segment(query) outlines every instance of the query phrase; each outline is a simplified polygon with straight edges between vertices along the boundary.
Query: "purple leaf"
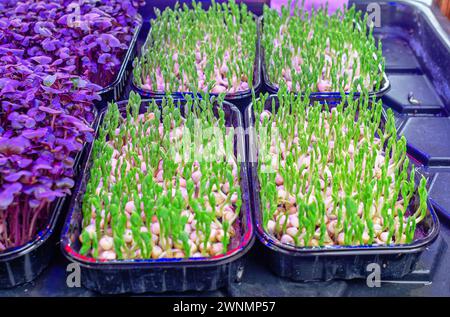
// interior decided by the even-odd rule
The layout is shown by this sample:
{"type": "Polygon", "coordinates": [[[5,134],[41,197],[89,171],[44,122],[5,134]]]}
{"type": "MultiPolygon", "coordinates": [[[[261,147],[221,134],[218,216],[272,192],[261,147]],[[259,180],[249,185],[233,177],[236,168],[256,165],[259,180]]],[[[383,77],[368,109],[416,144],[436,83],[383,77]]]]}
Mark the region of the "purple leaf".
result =
{"type": "Polygon", "coordinates": [[[55,74],[51,75],[49,75],[44,78],[43,83],[44,85],[48,87],[52,86],[55,82],[57,78],[57,75],[55,74]]]}
{"type": "Polygon", "coordinates": [[[28,139],[32,139],[41,138],[47,134],[48,128],[40,128],[33,130],[34,129],[30,129],[24,130],[21,135],[28,139]]]}
{"type": "Polygon", "coordinates": [[[55,183],[57,188],[72,188],[74,185],[74,181],[70,178],[65,177],[60,180],[59,180],[55,183]]]}
{"type": "Polygon", "coordinates": [[[9,93],[14,93],[19,85],[20,85],[20,82],[16,80],[5,78],[0,78],[0,86],[1,92],[2,94],[9,93]]]}
{"type": "Polygon", "coordinates": [[[16,194],[20,192],[23,186],[19,183],[14,183],[12,184],[6,184],[4,189],[0,194],[0,209],[6,209],[13,201],[15,193],[16,194]]]}
{"type": "Polygon", "coordinates": [[[0,153],[2,153],[6,155],[11,154],[20,154],[24,152],[26,148],[30,147],[30,143],[26,138],[19,136],[20,137],[9,138],[11,139],[5,138],[0,138],[0,153]]]}
{"type": "Polygon", "coordinates": [[[99,63],[102,64],[106,64],[111,58],[111,54],[106,53],[102,53],[104,54],[101,54],[98,60],[99,63]]]}
{"type": "Polygon", "coordinates": [[[37,63],[42,65],[46,65],[51,64],[52,60],[53,59],[47,56],[36,56],[31,58],[31,59],[37,63]]]}
{"type": "Polygon", "coordinates": [[[25,176],[29,177],[33,175],[31,172],[23,170],[15,173],[9,174],[8,176],[4,177],[5,180],[9,182],[17,182],[21,177],[25,176]]]}

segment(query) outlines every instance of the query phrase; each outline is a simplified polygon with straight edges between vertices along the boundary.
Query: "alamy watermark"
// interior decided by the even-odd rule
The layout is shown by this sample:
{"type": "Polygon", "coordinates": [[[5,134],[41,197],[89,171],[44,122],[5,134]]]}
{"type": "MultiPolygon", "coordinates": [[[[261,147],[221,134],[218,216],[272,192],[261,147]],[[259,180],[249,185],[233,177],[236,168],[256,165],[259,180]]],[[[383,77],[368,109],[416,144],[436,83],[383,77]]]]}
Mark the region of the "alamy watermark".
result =
{"type": "Polygon", "coordinates": [[[368,15],[368,26],[377,27],[377,28],[381,27],[381,7],[379,3],[373,2],[367,5],[366,11],[368,15]]]}
{"type": "Polygon", "coordinates": [[[79,264],[77,263],[69,263],[66,268],[66,274],[67,272],[66,280],[66,284],[68,288],[77,288],[81,287],[81,268],[79,264]]]}

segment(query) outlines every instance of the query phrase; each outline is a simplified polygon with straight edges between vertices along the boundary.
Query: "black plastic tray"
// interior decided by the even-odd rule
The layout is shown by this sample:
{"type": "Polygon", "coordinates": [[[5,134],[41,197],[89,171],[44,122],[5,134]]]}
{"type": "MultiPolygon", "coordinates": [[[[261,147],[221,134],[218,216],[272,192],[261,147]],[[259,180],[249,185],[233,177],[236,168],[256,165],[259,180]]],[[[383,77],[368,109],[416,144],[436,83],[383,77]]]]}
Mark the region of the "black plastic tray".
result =
{"type": "Polygon", "coordinates": [[[431,167],[427,166],[420,166],[420,173],[424,175],[430,179],[429,198],[430,202],[434,207],[436,211],[440,216],[448,224],[450,220],[450,195],[448,194],[450,190],[450,167],[440,166],[435,166],[431,167]]]}
{"type": "MultiPolygon", "coordinates": [[[[254,66],[253,87],[248,89],[249,90],[226,94],[225,100],[232,103],[242,111],[248,106],[252,99],[253,93],[258,96],[262,86],[261,71],[261,45],[260,41],[261,27],[258,17],[254,16],[257,23],[257,37],[254,66]]],[[[150,91],[143,89],[136,85],[133,77],[132,84],[132,89],[139,93],[144,98],[159,99],[165,97],[166,93],[150,91]]],[[[183,99],[185,95],[193,95],[193,92],[175,92],[171,94],[174,98],[183,99]]],[[[141,49],[141,54],[143,54],[145,50],[150,43],[148,43],[148,37],[141,49]]],[[[219,94],[209,93],[212,96],[216,96],[219,94]]],[[[197,96],[201,97],[200,92],[197,96]]],[[[149,34],[152,30],[150,28],[149,34]]]]}
{"type": "MultiPolygon", "coordinates": [[[[269,94],[276,94],[279,89],[275,84],[271,82],[268,76],[266,69],[265,56],[265,52],[264,48],[261,43],[261,61],[262,73],[264,88],[269,94]]],[[[313,101],[325,101],[330,104],[339,102],[342,100],[342,96],[341,92],[312,92],[309,97],[313,101]]],[[[383,81],[382,79],[380,90],[370,92],[368,97],[378,99],[384,96],[390,89],[390,82],[385,72],[383,74],[383,81]]],[[[261,28],[261,37],[262,39],[263,26],[263,16],[259,17],[261,28]]],[[[360,92],[352,92],[355,99],[360,97],[360,92]]],[[[306,94],[303,92],[293,92],[303,96],[306,94]]],[[[347,96],[351,93],[347,92],[345,93],[347,96]]]]}
{"type": "MultiPolygon", "coordinates": [[[[420,238],[411,244],[394,246],[369,246],[313,248],[300,248],[283,244],[266,232],[262,226],[259,191],[259,183],[257,173],[257,154],[254,147],[254,133],[248,133],[247,142],[247,149],[251,149],[252,153],[248,153],[249,159],[250,183],[252,187],[252,207],[254,211],[256,234],[260,242],[264,245],[263,249],[267,256],[269,267],[278,275],[297,281],[326,281],[334,279],[343,279],[366,278],[372,272],[368,270],[368,265],[372,263],[378,264],[381,269],[381,278],[402,278],[412,271],[421,254],[437,237],[439,233],[439,222],[432,205],[428,203],[429,213],[421,226],[418,226],[424,234],[424,238],[420,238]]],[[[247,125],[247,129],[254,126],[254,119],[253,106],[249,105],[245,113],[247,125]]],[[[271,99],[276,98],[276,110],[278,106],[277,97],[272,95],[266,102],[266,110],[271,111],[271,99]]]]}
{"type": "Polygon", "coordinates": [[[419,114],[433,114],[438,115],[444,113],[444,106],[427,77],[423,74],[405,73],[393,73],[388,76],[392,84],[391,90],[383,98],[388,105],[400,113],[419,114]]]}
{"type": "MultiPolygon", "coordinates": [[[[0,289],[5,288],[10,288],[33,280],[48,266],[55,252],[55,244],[57,237],[54,233],[62,215],[67,207],[70,194],[53,201],[54,202],[50,208],[50,218],[46,227],[39,232],[34,239],[24,245],[14,248],[8,249],[0,253],[0,289]]],[[[76,156],[74,162],[74,179],[76,180],[81,172],[81,163],[85,157],[88,144],[84,144],[83,148],[76,156]]],[[[95,115],[96,118],[92,125],[95,131],[98,126],[98,119],[95,115]]],[[[94,112],[96,113],[95,107],[94,112]]]]}
{"type": "Polygon", "coordinates": [[[133,36],[128,49],[124,57],[123,58],[121,66],[117,74],[116,79],[112,83],[107,86],[103,88],[98,92],[101,98],[101,102],[96,105],[100,106],[99,110],[107,106],[107,102],[120,99],[122,95],[125,91],[127,87],[127,81],[132,71],[132,64],[137,52],[137,42],[140,31],[143,24],[142,18],[138,13],[135,18],[136,25],[134,31],[133,36]]]}
{"type": "MultiPolygon", "coordinates": [[[[88,154],[83,165],[83,174],[75,190],[61,236],[61,248],[63,253],[71,262],[78,263],[81,268],[81,282],[87,288],[105,294],[160,292],[197,290],[195,291],[213,290],[223,287],[227,287],[230,283],[240,281],[244,270],[244,260],[243,255],[250,249],[254,242],[253,227],[250,205],[250,195],[248,181],[247,168],[245,163],[245,145],[244,134],[236,134],[235,149],[243,161],[241,165],[241,189],[243,202],[240,215],[240,240],[236,238],[235,246],[224,255],[209,258],[128,260],[102,261],[83,256],[78,253],[80,247],[79,240],[82,218],[81,204],[90,173],[92,145],[88,148],[88,154]]],[[[224,102],[223,107],[225,114],[226,125],[238,128],[243,128],[241,115],[238,109],[228,102],[224,102]]],[[[145,104],[151,100],[142,100],[141,112],[145,110],[145,104]]],[[[123,112],[127,101],[119,103],[123,112]]],[[[100,114],[100,122],[102,122],[106,109],[100,114]]],[[[182,103],[182,99],[177,99],[182,103]]],[[[161,99],[156,101],[160,103],[161,99]]]]}
{"type": "Polygon", "coordinates": [[[408,152],[421,164],[430,167],[450,167],[450,145],[449,141],[450,131],[450,117],[445,117],[416,116],[407,118],[401,126],[399,132],[407,138],[408,142],[408,152]]]}

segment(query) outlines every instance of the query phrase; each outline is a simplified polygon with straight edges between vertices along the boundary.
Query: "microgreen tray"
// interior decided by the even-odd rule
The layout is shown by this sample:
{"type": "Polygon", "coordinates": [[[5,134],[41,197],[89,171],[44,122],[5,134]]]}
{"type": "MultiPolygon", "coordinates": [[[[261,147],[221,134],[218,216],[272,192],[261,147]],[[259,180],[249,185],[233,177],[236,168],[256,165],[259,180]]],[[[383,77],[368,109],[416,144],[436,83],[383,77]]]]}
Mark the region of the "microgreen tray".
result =
{"type": "MultiPolygon", "coordinates": [[[[262,213],[259,192],[260,186],[257,173],[257,149],[251,144],[256,144],[254,140],[255,136],[249,132],[247,139],[247,144],[249,164],[250,183],[252,187],[252,208],[255,221],[255,231],[259,241],[263,244],[262,248],[267,255],[268,265],[276,274],[297,281],[310,281],[340,279],[366,278],[368,274],[368,265],[372,263],[379,265],[382,278],[401,278],[412,271],[420,255],[437,237],[439,233],[439,221],[432,205],[428,202],[429,211],[426,217],[418,226],[413,243],[399,245],[347,246],[309,247],[297,247],[282,243],[264,230],[262,223],[262,213]]],[[[247,109],[245,115],[247,129],[254,126],[254,119],[253,107],[251,104],[247,109]]],[[[266,100],[265,110],[272,111],[272,99],[275,99],[276,110],[279,106],[277,96],[272,95],[266,100]]],[[[383,116],[380,125],[385,122],[383,116]]],[[[416,176],[420,175],[416,171],[416,176]]]]}
{"type": "MultiPolygon", "coordinates": [[[[240,91],[226,94],[225,100],[232,103],[242,111],[248,106],[252,99],[253,92],[257,97],[262,87],[261,70],[261,46],[260,41],[261,27],[259,18],[255,15],[255,19],[257,22],[257,34],[256,51],[253,69],[253,88],[250,88],[244,91],[240,91]]],[[[131,85],[133,90],[139,93],[143,98],[160,99],[168,94],[164,93],[147,90],[137,85],[133,79],[131,85]]],[[[175,98],[184,99],[184,95],[193,95],[193,92],[174,92],[170,94],[175,98]]],[[[149,45],[153,44],[148,42],[148,37],[141,49],[141,54],[143,54],[149,45]]],[[[209,93],[213,96],[217,96],[219,94],[209,93]]],[[[197,96],[201,97],[200,92],[197,96]]],[[[151,33],[152,29],[148,32],[151,33]]]]}
{"type": "MultiPolygon", "coordinates": [[[[64,255],[71,261],[81,265],[81,282],[87,288],[105,294],[132,293],[201,290],[214,290],[228,285],[241,279],[244,269],[244,261],[243,256],[251,247],[254,241],[247,170],[246,164],[241,162],[241,181],[242,203],[240,215],[235,229],[237,234],[231,241],[230,247],[226,254],[211,257],[191,258],[171,258],[124,260],[98,260],[80,254],[80,247],[79,237],[82,226],[83,215],[81,206],[89,177],[89,171],[92,164],[92,146],[87,149],[88,153],[83,164],[83,173],[72,198],[67,216],[61,236],[61,248],[64,255]]],[[[224,102],[223,107],[225,114],[225,123],[227,127],[243,128],[242,118],[238,109],[228,102],[224,102]]],[[[238,134],[235,138],[235,149],[240,155],[245,156],[244,146],[245,146],[244,136],[238,134]]],[[[149,100],[142,100],[140,112],[144,112],[149,100]]],[[[122,113],[125,112],[126,101],[118,104],[122,113]]],[[[102,123],[106,110],[104,109],[99,116],[102,123]]],[[[163,101],[159,99],[154,101],[159,104],[163,101]]],[[[184,100],[175,100],[182,104],[184,100]]]]}
{"type": "MultiPolygon", "coordinates": [[[[264,89],[270,94],[276,94],[280,88],[276,84],[271,82],[266,68],[265,53],[264,48],[261,43],[261,49],[260,47],[261,55],[261,63],[263,83],[264,89]]],[[[342,98],[341,92],[312,92],[309,96],[311,100],[323,101],[327,101],[329,103],[335,103],[339,102],[342,98]]],[[[379,91],[373,91],[369,92],[369,97],[374,98],[380,98],[386,94],[390,89],[391,85],[388,77],[385,72],[382,73],[383,77],[379,91]]],[[[264,19],[262,15],[259,19],[260,21],[261,35],[262,37],[264,19]]],[[[360,97],[360,92],[352,92],[355,99],[360,97]]],[[[294,92],[302,95],[306,94],[303,92],[294,92]]],[[[346,92],[347,97],[351,92],[346,92]]]]}
{"type": "MultiPolygon", "coordinates": [[[[37,234],[34,239],[23,245],[15,248],[10,248],[3,252],[0,252],[0,288],[10,288],[34,280],[49,264],[55,252],[55,244],[57,240],[57,236],[54,232],[57,228],[62,216],[70,201],[67,195],[55,200],[50,208],[50,218],[46,227],[37,234]]],[[[91,145],[85,144],[82,151],[77,154],[74,161],[74,179],[77,180],[81,173],[81,164],[87,153],[87,149],[91,145]]],[[[92,125],[94,129],[97,129],[99,120],[97,118],[92,125]]]]}

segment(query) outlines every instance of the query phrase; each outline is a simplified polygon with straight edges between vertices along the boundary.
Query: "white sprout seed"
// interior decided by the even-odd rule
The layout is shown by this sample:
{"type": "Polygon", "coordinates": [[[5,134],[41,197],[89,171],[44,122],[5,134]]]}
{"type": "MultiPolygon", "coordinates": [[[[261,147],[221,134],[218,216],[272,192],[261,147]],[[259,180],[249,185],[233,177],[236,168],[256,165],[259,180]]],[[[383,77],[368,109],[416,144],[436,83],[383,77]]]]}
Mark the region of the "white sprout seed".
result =
{"type": "Polygon", "coordinates": [[[235,213],[233,211],[229,210],[225,210],[223,213],[223,219],[229,222],[231,222],[235,217],[235,213]]]}
{"type": "Polygon", "coordinates": [[[156,180],[158,183],[162,183],[163,181],[163,171],[162,169],[158,171],[156,175],[156,180]]]}
{"type": "Polygon", "coordinates": [[[269,233],[273,234],[275,231],[276,224],[275,221],[271,220],[269,220],[267,226],[267,230],[268,228],[269,233]]]}
{"type": "Polygon", "coordinates": [[[237,202],[238,198],[238,194],[236,192],[232,194],[231,198],[231,202],[234,204],[237,202]]]}
{"type": "Polygon", "coordinates": [[[174,247],[177,249],[183,249],[183,244],[181,240],[175,240],[173,243],[174,247]]]}
{"type": "Polygon", "coordinates": [[[335,229],[337,222],[336,220],[334,220],[330,221],[327,225],[327,230],[331,236],[334,236],[335,232],[335,229]]]}
{"type": "Polygon", "coordinates": [[[189,235],[189,239],[195,243],[199,244],[198,243],[200,242],[200,238],[197,234],[196,231],[194,231],[189,235]]]}
{"type": "Polygon", "coordinates": [[[100,239],[99,244],[102,249],[106,251],[111,250],[113,247],[114,239],[111,237],[105,235],[100,239]]]}
{"type": "Polygon", "coordinates": [[[132,243],[133,239],[132,232],[130,229],[126,229],[124,235],[124,241],[127,243],[132,243]]]}
{"type": "Polygon", "coordinates": [[[95,224],[92,223],[90,224],[85,228],[86,232],[88,232],[89,236],[91,239],[95,236],[96,232],[95,224]]]}
{"type": "Polygon", "coordinates": [[[387,232],[382,232],[379,237],[382,242],[385,243],[389,241],[387,241],[388,239],[389,233],[387,232]]]}
{"type": "Polygon", "coordinates": [[[212,229],[210,233],[209,240],[211,242],[215,242],[217,233],[217,230],[216,229],[212,229]]]}
{"type": "Polygon", "coordinates": [[[190,247],[190,253],[191,255],[196,252],[197,252],[198,248],[196,244],[193,241],[189,240],[188,239],[188,243],[190,247]]]}
{"type": "Polygon", "coordinates": [[[338,234],[338,244],[340,245],[344,245],[345,243],[345,234],[342,232],[338,234]]]}
{"type": "Polygon", "coordinates": [[[222,191],[225,195],[229,193],[230,186],[228,182],[227,182],[223,184],[221,188],[222,191]]]}
{"type": "Polygon", "coordinates": [[[125,206],[125,211],[129,214],[133,213],[134,210],[135,212],[135,206],[134,201],[128,201],[125,206]]]}
{"type": "Polygon", "coordinates": [[[298,228],[299,227],[299,223],[298,216],[297,214],[291,214],[290,216],[289,214],[288,221],[288,227],[294,227],[298,228]]]}
{"type": "Polygon", "coordinates": [[[223,253],[223,244],[220,242],[212,244],[210,251],[210,254],[213,256],[219,255],[219,254],[223,253]]]}
{"type": "Polygon", "coordinates": [[[201,172],[197,170],[198,171],[193,172],[192,175],[192,179],[195,184],[198,184],[200,182],[201,176],[201,172]]]}
{"type": "Polygon", "coordinates": [[[363,242],[364,244],[368,244],[368,243],[370,239],[370,237],[368,233],[366,232],[368,231],[364,231],[362,236],[363,242]]]}
{"type": "Polygon", "coordinates": [[[154,259],[158,259],[162,253],[162,248],[157,245],[154,245],[152,249],[151,257],[154,259]]]}
{"type": "Polygon", "coordinates": [[[215,200],[216,198],[216,203],[217,205],[221,205],[225,200],[225,198],[222,193],[218,192],[214,192],[215,200]]]}
{"type": "Polygon", "coordinates": [[[295,245],[294,239],[289,235],[287,234],[285,234],[282,236],[280,241],[285,244],[295,245]]]}
{"type": "Polygon", "coordinates": [[[289,209],[289,213],[290,215],[297,214],[297,207],[293,206],[290,206],[289,209]]]}
{"type": "Polygon", "coordinates": [[[277,173],[275,180],[276,185],[279,186],[284,184],[284,180],[282,176],[281,175],[277,173]]]}
{"type": "Polygon", "coordinates": [[[151,232],[155,235],[159,235],[160,233],[160,226],[158,222],[155,222],[151,224],[151,232]]]}
{"type": "Polygon", "coordinates": [[[218,241],[222,241],[224,237],[224,230],[222,229],[218,229],[220,230],[217,230],[216,240],[218,241]]]}
{"type": "Polygon", "coordinates": [[[292,237],[295,237],[297,235],[298,231],[299,230],[295,227],[291,227],[286,229],[286,234],[287,234],[292,237]]]}
{"type": "Polygon", "coordinates": [[[115,260],[116,258],[116,253],[113,251],[107,250],[109,251],[104,251],[99,254],[99,258],[105,260],[115,260]]]}
{"type": "MultiPolygon", "coordinates": [[[[199,248],[201,252],[204,252],[205,250],[205,243],[204,245],[203,241],[199,244],[199,248]]],[[[206,251],[209,251],[211,248],[211,242],[208,241],[206,245],[206,251]]]]}
{"type": "Polygon", "coordinates": [[[185,256],[184,252],[180,250],[175,250],[177,251],[173,252],[173,257],[176,258],[184,258],[185,256]]]}
{"type": "Polygon", "coordinates": [[[373,228],[374,228],[375,235],[379,236],[378,235],[382,232],[382,226],[378,224],[374,224],[373,228]]]}
{"type": "Polygon", "coordinates": [[[311,242],[311,246],[314,247],[318,247],[319,245],[319,241],[316,239],[312,239],[311,242]]]}

